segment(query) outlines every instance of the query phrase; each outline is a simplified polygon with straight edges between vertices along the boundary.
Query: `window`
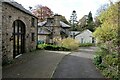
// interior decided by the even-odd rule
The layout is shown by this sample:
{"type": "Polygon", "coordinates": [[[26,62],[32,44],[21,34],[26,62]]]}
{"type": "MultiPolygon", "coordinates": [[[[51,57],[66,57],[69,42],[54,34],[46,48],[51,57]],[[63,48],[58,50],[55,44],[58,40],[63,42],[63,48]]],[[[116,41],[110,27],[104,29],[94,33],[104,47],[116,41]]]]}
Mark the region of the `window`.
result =
{"type": "Polygon", "coordinates": [[[93,36],[92,39],[92,43],[95,43],[95,40],[93,36]]]}
{"type": "Polygon", "coordinates": [[[32,17],[32,27],[35,27],[35,19],[36,18],[32,17]]]}
{"type": "Polygon", "coordinates": [[[31,33],[32,41],[35,41],[35,37],[34,39],[35,33],[31,33]]]}

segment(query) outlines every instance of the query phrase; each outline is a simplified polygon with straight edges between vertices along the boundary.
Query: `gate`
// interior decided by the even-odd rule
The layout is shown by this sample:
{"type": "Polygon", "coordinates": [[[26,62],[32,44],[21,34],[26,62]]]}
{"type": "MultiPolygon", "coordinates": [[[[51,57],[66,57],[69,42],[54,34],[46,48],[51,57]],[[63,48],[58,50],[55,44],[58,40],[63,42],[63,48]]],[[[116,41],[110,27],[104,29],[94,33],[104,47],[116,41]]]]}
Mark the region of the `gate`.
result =
{"type": "Polygon", "coordinates": [[[14,20],[13,27],[13,58],[14,58],[19,55],[24,53],[25,51],[25,25],[22,21],[18,20],[16,20],[15,22],[14,20]]]}

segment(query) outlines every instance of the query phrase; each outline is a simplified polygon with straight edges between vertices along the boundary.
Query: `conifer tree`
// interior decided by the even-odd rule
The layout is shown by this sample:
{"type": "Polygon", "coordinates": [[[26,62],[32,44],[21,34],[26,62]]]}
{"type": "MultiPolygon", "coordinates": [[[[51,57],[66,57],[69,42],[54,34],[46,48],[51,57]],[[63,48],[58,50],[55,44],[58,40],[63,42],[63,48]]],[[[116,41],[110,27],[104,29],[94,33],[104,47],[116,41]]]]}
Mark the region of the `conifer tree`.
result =
{"type": "Polygon", "coordinates": [[[88,15],[87,24],[87,29],[92,30],[90,31],[94,31],[94,24],[92,15],[91,10],[88,15]]]}

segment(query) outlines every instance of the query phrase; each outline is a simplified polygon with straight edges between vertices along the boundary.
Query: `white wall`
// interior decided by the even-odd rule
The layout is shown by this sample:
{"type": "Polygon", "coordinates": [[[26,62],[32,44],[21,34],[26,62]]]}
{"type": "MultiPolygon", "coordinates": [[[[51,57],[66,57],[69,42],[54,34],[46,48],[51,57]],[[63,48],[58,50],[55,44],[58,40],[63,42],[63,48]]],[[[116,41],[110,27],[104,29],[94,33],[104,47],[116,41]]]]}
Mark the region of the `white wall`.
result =
{"type": "Polygon", "coordinates": [[[92,43],[92,32],[88,30],[83,31],[81,34],[80,34],[75,37],[75,39],[79,41],[81,43],[92,43]],[[83,39],[83,40],[82,41],[82,39],[83,39]]]}

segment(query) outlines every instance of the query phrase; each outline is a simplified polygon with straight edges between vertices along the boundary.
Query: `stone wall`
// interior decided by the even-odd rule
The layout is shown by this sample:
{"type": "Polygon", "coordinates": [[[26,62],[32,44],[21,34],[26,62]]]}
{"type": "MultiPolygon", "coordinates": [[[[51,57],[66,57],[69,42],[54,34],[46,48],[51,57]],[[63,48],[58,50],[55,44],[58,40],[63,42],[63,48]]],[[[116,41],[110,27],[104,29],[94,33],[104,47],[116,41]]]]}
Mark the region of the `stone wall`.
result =
{"type": "Polygon", "coordinates": [[[2,77],[2,64],[1,66],[2,62],[2,2],[0,0],[0,80],[2,77]]]}
{"type": "Polygon", "coordinates": [[[18,9],[6,3],[3,3],[3,8],[2,6],[3,10],[3,22],[2,20],[3,24],[2,32],[3,34],[1,35],[5,37],[2,38],[2,44],[3,42],[2,46],[3,52],[3,59],[5,60],[9,60],[13,59],[13,40],[11,40],[9,39],[13,36],[12,32],[13,34],[13,29],[12,25],[13,27],[13,22],[16,20],[21,20],[25,25],[26,30],[25,37],[25,51],[28,52],[32,50],[36,49],[37,41],[37,19],[35,19],[35,25],[34,27],[31,25],[32,19],[33,16],[29,15],[28,14],[23,12],[24,11],[21,11],[18,9]],[[31,36],[32,33],[35,33],[35,41],[32,41],[31,36]]]}

